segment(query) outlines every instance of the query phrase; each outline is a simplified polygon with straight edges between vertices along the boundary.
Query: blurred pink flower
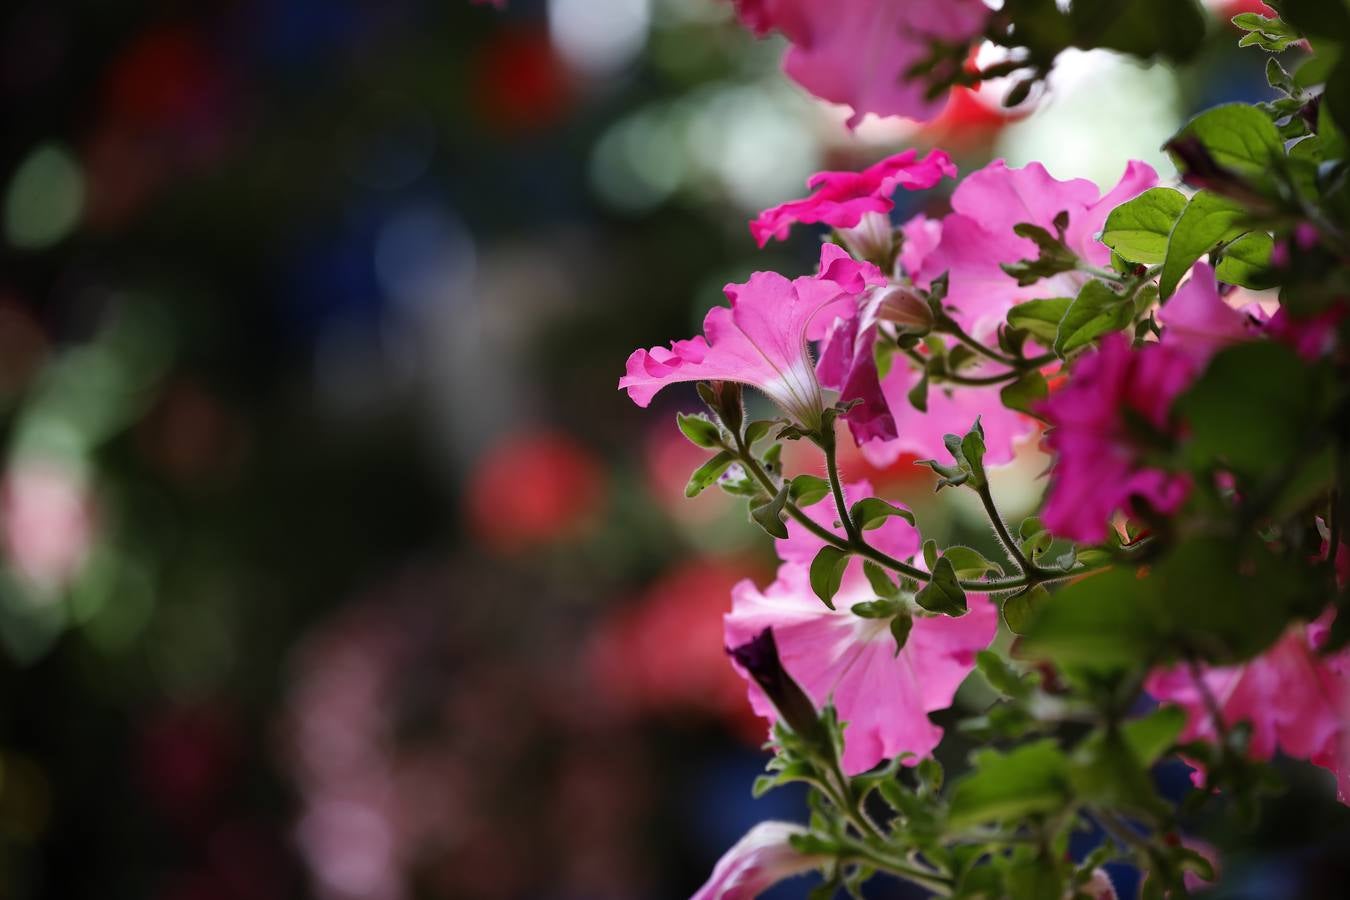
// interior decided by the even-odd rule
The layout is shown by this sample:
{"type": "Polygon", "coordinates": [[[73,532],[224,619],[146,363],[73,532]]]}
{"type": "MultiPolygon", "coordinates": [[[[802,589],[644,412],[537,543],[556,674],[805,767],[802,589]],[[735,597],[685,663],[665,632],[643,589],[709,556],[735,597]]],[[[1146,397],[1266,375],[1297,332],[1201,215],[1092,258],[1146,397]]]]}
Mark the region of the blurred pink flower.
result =
{"type": "Polygon", "coordinates": [[[639,406],[646,407],[660,389],[672,383],[707,380],[740,382],[760,389],[799,423],[811,428],[819,425],[824,403],[807,346],[834,318],[855,316],[858,296],[870,285],[885,283],[877,266],[853,260],[842,248],[828,243],[822,247],[819,273],[790,280],[774,272],[755,272],[746,284],[731,284],[724,288],[732,306],[713,308],[704,319],[705,336],[673,342],[670,349],[659,347],[634,351],[627,360],[626,374],[618,383],[639,406]]]}
{"type": "Polygon", "coordinates": [[[992,11],[979,0],[837,0],[831,4],[806,0],[734,0],[740,20],[759,36],[778,29],[791,42],[783,64],[786,74],[811,93],[823,99],[853,107],[848,127],[855,127],[866,113],[928,120],[941,111],[947,97],[928,98],[925,81],[906,78],[907,71],[930,56],[932,42],[960,45],[969,44],[983,31],[992,11]]]}
{"type": "MultiPolygon", "coordinates": [[[[1249,752],[1258,759],[1270,759],[1278,750],[1291,757],[1305,759],[1336,774],[1339,800],[1350,803],[1350,769],[1347,718],[1350,714],[1350,651],[1343,650],[1324,657],[1319,651],[1335,613],[1328,613],[1314,623],[1292,625],[1275,645],[1257,658],[1238,666],[1204,668],[1201,675],[1206,692],[1214,699],[1227,728],[1245,720],[1253,727],[1249,752]]],[[[1187,666],[1155,671],[1146,682],[1146,690],[1160,701],[1181,706],[1189,718],[1181,740],[1216,740],[1216,729],[1204,693],[1187,666]]]]}
{"type": "Polygon", "coordinates": [[[83,473],[73,467],[50,460],[32,458],[14,462],[0,485],[0,538],[11,563],[31,583],[45,589],[58,589],[78,575],[90,551],[95,529],[94,505],[83,473]]]}
{"type": "Polygon", "coordinates": [[[1187,281],[1157,313],[1157,319],[1164,327],[1161,344],[1175,347],[1192,358],[1198,368],[1203,369],[1215,353],[1227,346],[1257,337],[1252,318],[1225,302],[1220,295],[1213,268],[1205,263],[1197,263],[1187,281]]]}
{"type": "Polygon", "coordinates": [[[1097,350],[1076,360],[1067,384],[1040,404],[1040,412],[1051,424],[1044,445],[1055,454],[1043,517],[1050,532],[1082,543],[1105,540],[1111,515],[1143,501],[1162,514],[1174,512],[1188,496],[1190,482],[1186,477],[1151,467],[1144,462],[1146,439],[1137,434],[1139,428],[1153,428],[1163,437],[1170,433],[1169,411],[1176,396],[1189,386],[1198,370],[1191,356],[1171,345],[1151,344],[1132,350],[1127,338],[1118,333],[1107,336],[1097,350]]]}
{"type": "Polygon", "coordinates": [[[691,900],[751,900],[776,883],[786,878],[807,872],[826,861],[828,857],[801,854],[790,846],[790,837],[808,832],[803,826],[783,822],[767,821],[757,824],[721,857],[707,882],[692,896],[691,900]]]}
{"type": "Polygon", "coordinates": [[[933,150],[920,160],[913,148],[886,158],[860,171],[825,171],[814,174],[807,180],[807,187],[814,191],[810,197],[785,203],[763,211],[749,223],[750,231],[760,248],[773,238],[785,240],[793,224],[825,223],[839,229],[850,229],[858,225],[867,214],[887,215],[894,206],[891,196],[898,186],[913,191],[931,188],[944,176],[955,177],[958,171],[945,151],[933,150]]]}
{"type": "Polygon", "coordinates": [[[947,300],[957,321],[977,338],[985,338],[1002,321],[1013,304],[1026,299],[1075,295],[1088,276],[1072,270],[1022,287],[999,266],[1038,257],[1038,248],[1032,240],[1015,235],[1012,228],[1026,222],[1056,234],[1054,219],[1062,212],[1069,215],[1064,244],[1087,263],[1101,267],[1109,262],[1110,250],[1095,238],[1112,208],[1157,184],[1157,173],[1144,162],[1130,161],[1117,185],[1103,196],[1092,182],[1084,179],[1057,180],[1038,162],[1017,170],[1010,168],[1000,159],[967,176],[952,194],[953,213],[943,219],[941,241],[935,250],[926,256],[915,280],[924,285],[946,272],[949,278],[947,300]]]}
{"type": "Polygon", "coordinates": [[[1292,348],[1304,360],[1313,361],[1331,354],[1336,348],[1338,341],[1338,327],[1350,312],[1350,304],[1341,301],[1313,315],[1299,318],[1290,315],[1287,308],[1282,305],[1265,323],[1265,333],[1271,338],[1292,348]]]}
{"type": "MultiPolygon", "coordinates": [[[[780,568],[777,580],[762,592],[747,579],[733,589],[733,609],[725,618],[725,644],[731,648],[745,644],[772,627],[782,665],[818,708],[832,701],[845,727],[842,766],[849,775],[866,771],[882,760],[903,753],[928,756],[941,739],[942,730],[929,719],[927,713],[950,706],[956,690],[973,667],[975,654],[989,644],[996,630],[996,611],[983,595],[968,595],[969,611],[961,617],[917,615],[905,646],[897,656],[888,620],[859,618],[850,611],[853,604],[876,599],[860,569],[849,569],[831,611],[812,592],[805,566],[788,563],[780,568]]],[[[756,713],[772,721],[777,715],[771,702],[758,686],[750,681],[749,698],[756,713]]]]}

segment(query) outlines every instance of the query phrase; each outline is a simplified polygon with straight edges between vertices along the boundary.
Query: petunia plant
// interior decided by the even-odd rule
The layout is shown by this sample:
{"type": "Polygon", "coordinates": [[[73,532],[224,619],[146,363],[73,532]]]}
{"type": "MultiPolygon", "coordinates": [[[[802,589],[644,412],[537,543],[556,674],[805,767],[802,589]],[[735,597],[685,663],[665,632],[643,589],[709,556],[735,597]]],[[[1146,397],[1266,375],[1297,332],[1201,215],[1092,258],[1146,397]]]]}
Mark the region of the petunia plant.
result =
{"type": "MultiPolygon", "coordinates": [[[[756,791],[795,781],[809,785],[810,824],[762,823],[729,851],[697,897],[745,898],[798,871],[822,871],[821,898],[888,876],[952,897],[1115,897],[1105,864],[1124,861],[1140,871],[1143,897],[1180,897],[1218,872],[1181,829],[1195,811],[1214,807],[1250,820],[1279,781],[1267,763],[1277,752],[1331,771],[1327,790],[1350,802],[1350,551],[1345,547],[1350,443],[1350,6],[1290,0],[1235,18],[1244,44],[1273,52],[1306,47],[1292,71],[1272,55],[1267,71],[1278,100],[1219,106],[1197,115],[1166,144],[1181,178],[1167,185],[1143,162],[1131,162],[1111,189],[997,161],[960,178],[947,153],[908,150],[856,172],[822,172],[809,182],[810,195],[763,212],[749,226],[760,247],[802,225],[829,226],[816,273],[794,277],[763,271],[725,290],[731,304],[708,313],[703,335],[632,354],[619,386],[643,407],[667,384],[696,381],[708,414],[680,415],[677,427],[709,457],[690,477],[689,495],[715,486],[748,501],[750,519],[773,538],[781,566],[769,586],[737,585],[724,624],[729,661],[748,682],[751,707],[771,723],[772,760],[756,791]],[[971,492],[1001,550],[994,560],[965,545],[940,546],[914,512],[839,474],[839,440],[879,465],[916,453],[939,491],[971,492]],[[990,474],[1037,437],[1051,458],[1037,515],[1009,522],[990,487],[990,474]],[[975,747],[968,770],[947,784],[933,754],[945,735],[928,714],[951,706],[957,687],[976,671],[996,700],[955,726],[975,747]],[[958,178],[946,216],[892,221],[895,191],[929,191],[958,178]],[[1190,766],[1194,788],[1180,801],[1160,795],[1150,770],[1168,757],[1190,766]],[[813,445],[823,465],[812,472],[783,471],[782,441],[813,445]],[[777,418],[748,418],[745,388],[772,400],[777,418]],[[1095,850],[1069,854],[1071,838],[1097,834],[1095,850]]],[[[737,14],[753,30],[787,35],[786,73],[808,89],[862,113],[932,115],[946,86],[1013,74],[1019,103],[1067,46],[1104,47],[1145,57],[1183,58],[1197,47],[1204,20],[1193,2],[1006,0],[997,12],[981,2],[739,0],[737,14]],[[1005,48],[1008,61],[985,71],[964,65],[978,39],[1005,48]]]]}

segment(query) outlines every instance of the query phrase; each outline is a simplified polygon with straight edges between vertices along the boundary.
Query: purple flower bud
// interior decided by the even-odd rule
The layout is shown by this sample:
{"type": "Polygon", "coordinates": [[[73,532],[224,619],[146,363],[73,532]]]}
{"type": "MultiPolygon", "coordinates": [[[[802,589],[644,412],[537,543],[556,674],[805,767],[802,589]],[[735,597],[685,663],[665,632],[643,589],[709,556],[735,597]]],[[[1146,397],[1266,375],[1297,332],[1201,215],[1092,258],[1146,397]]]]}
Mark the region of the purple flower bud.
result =
{"type": "Polygon", "coordinates": [[[751,640],[734,648],[725,648],[735,663],[749,673],[775,706],[783,722],[795,733],[814,741],[820,738],[828,746],[828,739],[824,734],[816,708],[804,691],[791,677],[782,666],[772,628],[766,628],[751,640]]]}

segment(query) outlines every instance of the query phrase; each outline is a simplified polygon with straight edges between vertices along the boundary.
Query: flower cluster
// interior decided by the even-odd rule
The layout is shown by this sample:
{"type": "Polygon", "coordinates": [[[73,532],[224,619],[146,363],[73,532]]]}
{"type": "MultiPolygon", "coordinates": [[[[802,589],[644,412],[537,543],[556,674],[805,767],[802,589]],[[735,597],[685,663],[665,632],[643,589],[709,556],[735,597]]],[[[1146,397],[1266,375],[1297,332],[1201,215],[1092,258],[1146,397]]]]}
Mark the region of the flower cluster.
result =
{"type": "MultiPolygon", "coordinates": [[[[690,478],[690,495],[714,484],[749,501],[751,519],[774,537],[780,567],[767,588],[745,580],[733,588],[723,639],[755,712],[774,722],[770,784],[805,780],[838,820],[802,829],[767,822],[730,851],[699,897],[734,897],[804,868],[818,867],[839,884],[881,870],[941,892],[1022,895],[1027,861],[1008,847],[1081,819],[1112,833],[1114,851],[1174,888],[1215,878],[1212,862],[1179,839],[1146,770],[1168,752],[1193,763],[1204,798],[1248,804],[1262,780],[1255,767],[1279,753],[1331,769],[1346,801],[1350,772],[1350,616],[1337,616],[1346,601],[1343,471],[1347,455],[1347,244],[1335,215],[1310,212],[1315,178],[1302,162],[1344,149],[1308,123],[1307,94],[1289,81],[1282,107],[1221,107],[1198,116],[1169,144],[1195,194],[1187,195],[1135,160],[1106,192],[1085,179],[1058,180],[1037,162],[1015,169],[999,159],[958,180],[944,213],[893,221],[896,191],[940,190],[958,172],[947,152],[905,150],[855,172],[820,172],[807,181],[811,194],[762,211],[749,225],[759,246],[811,225],[824,235],[817,273],[793,279],[767,271],[726,289],[732,305],[709,312],[702,337],[633,353],[619,386],[643,407],[668,383],[696,381],[713,417],[680,416],[683,434],[713,456],[690,478]],[[838,472],[839,419],[863,457],[878,466],[919,454],[944,488],[974,491],[1001,559],[931,539],[913,512],[838,472]],[[1022,742],[1006,753],[983,749],[947,796],[932,755],[944,732],[929,714],[952,707],[959,686],[977,667],[1000,700],[961,726],[977,739],[1022,742]],[[1039,436],[1048,458],[1041,509],[1013,528],[1000,511],[990,480],[1039,436]],[[819,448],[826,475],[783,473],[780,445],[756,449],[770,435],[819,448]],[[975,840],[996,872],[968,885],[951,847],[975,840]],[[749,422],[732,383],[758,388],[781,416],[749,422]],[[865,800],[876,789],[898,823],[888,831],[870,819],[865,800]],[[1146,718],[1122,722],[1146,692],[1163,705],[1146,718]],[[1143,818],[1155,832],[1135,838],[1122,817],[1143,818]],[[1001,627],[1017,637],[1011,651],[992,649],[1001,627]],[[1065,720],[1092,724],[1088,737],[1059,730],[1065,720]],[[1291,133],[1309,142],[1300,157],[1282,143],[1291,133]],[[916,771],[917,787],[904,786],[902,766],[916,771]]],[[[1018,36],[1020,24],[977,3],[849,2],[834,5],[745,0],[736,11],[755,32],[781,31],[789,40],[786,72],[816,94],[866,113],[931,116],[937,99],[903,76],[984,34],[1018,36]]],[[[1063,896],[1115,893],[1091,856],[1081,864],[1044,862],[1063,896]]],[[[1290,26],[1278,20],[1252,28],[1276,45],[1290,26]]]]}

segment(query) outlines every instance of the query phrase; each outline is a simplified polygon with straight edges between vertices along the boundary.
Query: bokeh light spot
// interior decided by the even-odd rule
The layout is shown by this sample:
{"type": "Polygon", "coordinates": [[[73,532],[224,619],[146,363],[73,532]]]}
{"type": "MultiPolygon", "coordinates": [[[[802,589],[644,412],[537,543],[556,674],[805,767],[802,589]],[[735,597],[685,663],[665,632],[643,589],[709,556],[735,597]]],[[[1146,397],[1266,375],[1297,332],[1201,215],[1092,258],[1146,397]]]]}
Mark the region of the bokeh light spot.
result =
{"type": "Polygon", "coordinates": [[[78,223],[84,202],[84,177],[79,163],[65,147],[59,144],[48,142],[37,146],[21,163],[12,177],[5,198],[4,221],[6,239],[15,247],[34,250],[45,248],[65,238],[78,223]]]}

